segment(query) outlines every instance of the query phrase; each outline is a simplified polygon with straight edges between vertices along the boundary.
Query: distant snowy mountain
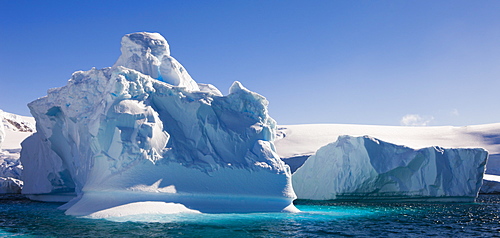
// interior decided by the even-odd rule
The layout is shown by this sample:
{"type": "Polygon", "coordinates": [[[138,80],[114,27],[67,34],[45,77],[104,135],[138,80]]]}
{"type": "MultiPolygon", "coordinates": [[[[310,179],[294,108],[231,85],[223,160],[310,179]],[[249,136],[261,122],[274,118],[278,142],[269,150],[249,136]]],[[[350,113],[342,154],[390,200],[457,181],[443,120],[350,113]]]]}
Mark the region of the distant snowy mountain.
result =
{"type": "Polygon", "coordinates": [[[18,115],[10,113],[4,112],[0,110],[0,114],[2,114],[2,121],[6,131],[7,130],[17,132],[28,132],[32,133],[36,131],[35,126],[35,120],[33,117],[23,116],[18,115]]]}
{"type": "MultiPolygon", "coordinates": [[[[1,120],[0,125],[4,124],[3,125],[3,129],[4,133],[3,135],[4,139],[2,143],[0,143],[0,149],[21,149],[21,142],[27,137],[36,131],[35,123],[35,119],[33,117],[23,116],[18,115],[6,112],[0,110],[0,116],[1,120]]],[[[0,129],[0,139],[2,133],[0,129]]]]}

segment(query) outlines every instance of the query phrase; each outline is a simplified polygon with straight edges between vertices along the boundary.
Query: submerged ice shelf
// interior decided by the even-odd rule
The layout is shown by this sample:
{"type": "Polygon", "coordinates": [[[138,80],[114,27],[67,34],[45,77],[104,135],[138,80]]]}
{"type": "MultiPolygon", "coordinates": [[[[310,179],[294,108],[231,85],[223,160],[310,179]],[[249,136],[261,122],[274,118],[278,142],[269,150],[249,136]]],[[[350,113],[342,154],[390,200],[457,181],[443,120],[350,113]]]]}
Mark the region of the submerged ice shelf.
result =
{"type": "Polygon", "coordinates": [[[120,57],[113,67],[75,72],[66,86],[49,90],[48,95],[30,103],[29,107],[37,122],[37,132],[22,143],[21,159],[24,167],[24,186],[23,193],[34,199],[47,200],[67,200],[68,195],[75,195],[64,207],[67,214],[84,216],[96,213],[100,214],[114,207],[150,201],[181,204],[189,209],[205,212],[242,212],[294,210],[292,202],[295,197],[291,184],[291,172],[276,153],[273,142],[277,123],[267,114],[267,100],[259,94],[249,91],[238,82],[233,83],[229,95],[223,97],[213,85],[196,84],[180,63],[170,56],[168,44],[162,36],[156,33],[133,33],[123,37],[120,57]]]}

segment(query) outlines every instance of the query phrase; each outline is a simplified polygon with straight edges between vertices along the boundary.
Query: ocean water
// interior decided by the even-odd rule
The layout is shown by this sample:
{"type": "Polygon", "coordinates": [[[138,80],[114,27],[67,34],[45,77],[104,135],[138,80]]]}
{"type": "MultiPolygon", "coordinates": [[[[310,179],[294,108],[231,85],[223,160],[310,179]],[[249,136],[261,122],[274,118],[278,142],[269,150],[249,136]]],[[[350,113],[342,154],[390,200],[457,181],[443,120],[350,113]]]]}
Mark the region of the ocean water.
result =
{"type": "Polygon", "coordinates": [[[430,236],[447,237],[500,237],[500,195],[480,195],[476,203],[348,203],[299,201],[295,202],[302,213],[262,213],[240,214],[195,214],[144,216],[127,217],[113,220],[79,218],[64,215],[63,211],[56,209],[61,204],[36,202],[4,195],[0,197],[0,237],[310,237],[341,236],[372,237],[426,237],[430,236]]]}

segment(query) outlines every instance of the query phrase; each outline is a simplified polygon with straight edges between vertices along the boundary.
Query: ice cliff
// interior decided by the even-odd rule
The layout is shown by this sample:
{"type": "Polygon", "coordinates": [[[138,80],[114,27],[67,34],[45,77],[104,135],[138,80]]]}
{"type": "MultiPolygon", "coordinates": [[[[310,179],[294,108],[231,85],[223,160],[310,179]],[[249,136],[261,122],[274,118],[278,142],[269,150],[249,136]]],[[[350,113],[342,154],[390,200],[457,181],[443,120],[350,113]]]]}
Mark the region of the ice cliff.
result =
{"type": "Polygon", "coordinates": [[[432,147],[415,150],[410,148],[389,143],[367,136],[362,137],[340,136],[337,141],[322,147],[303,164],[293,175],[293,187],[299,199],[325,200],[342,199],[352,200],[375,199],[466,201],[473,201],[476,197],[481,186],[488,154],[484,149],[446,149],[439,147],[432,147]]]}
{"type": "Polygon", "coordinates": [[[37,132],[22,143],[21,158],[24,168],[23,179],[25,184],[22,193],[33,199],[49,201],[69,201],[64,207],[69,215],[91,215],[107,216],[102,212],[128,204],[139,205],[146,201],[185,206],[188,211],[196,210],[203,212],[246,212],[294,210],[292,202],[295,197],[291,184],[291,172],[275,152],[274,141],[276,126],[274,120],[267,113],[267,100],[259,94],[250,91],[237,82],[231,86],[229,95],[223,97],[213,85],[197,84],[178,61],[171,57],[168,42],[158,33],[132,33],[124,36],[122,40],[121,55],[113,67],[75,72],[66,86],[49,90],[48,95],[32,102],[28,105],[36,121],[37,132]]]}

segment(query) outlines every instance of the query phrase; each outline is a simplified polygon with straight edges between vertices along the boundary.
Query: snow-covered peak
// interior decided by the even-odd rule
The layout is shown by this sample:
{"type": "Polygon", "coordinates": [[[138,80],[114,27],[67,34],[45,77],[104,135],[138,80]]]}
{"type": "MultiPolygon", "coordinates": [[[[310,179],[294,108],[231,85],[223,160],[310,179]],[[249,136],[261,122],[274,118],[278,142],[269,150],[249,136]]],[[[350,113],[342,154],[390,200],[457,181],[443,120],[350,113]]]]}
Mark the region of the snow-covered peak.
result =
{"type": "Polygon", "coordinates": [[[22,116],[6,112],[4,112],[0,110],[0,117],[2,121],[5,128],[5,130],[23,132],[35,132],[35,121],[33,117],[22,116]]]}
{"type": "Polygon", "coordinates": [[[10,113],[0,110],[0,149],[17,149],[21,147],[20,144],[22,140],[23,140],[32,133],[36,131],[35,126],[35,121],[33,117],[22,116],[10,113]]]}
{"type": "Polygon", "coordinates": [[[180,63],[172,57],[170,55],[170,51],[168,43],[163,36],[158,33],[138,32],[125,35],[122,39],[121,44],[121,50],[122,54],[114,65],[114,67],[121,66],[136,70],[142,73],[175,86],[185,87],[188,91],[200,91],[198,85],[191,77],[180,63]]]}
{"type": "MultiPolygon", "coordinates": [[[[3,120],[0,120],[0,149],[3,141],[4,141],[5,137],[5,133],[3,124],[3,120]]],[[[4,111],[0,110],[0,119],[3,118],[3,112],[4,111]]]]}

